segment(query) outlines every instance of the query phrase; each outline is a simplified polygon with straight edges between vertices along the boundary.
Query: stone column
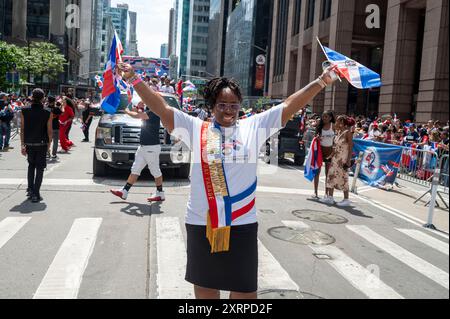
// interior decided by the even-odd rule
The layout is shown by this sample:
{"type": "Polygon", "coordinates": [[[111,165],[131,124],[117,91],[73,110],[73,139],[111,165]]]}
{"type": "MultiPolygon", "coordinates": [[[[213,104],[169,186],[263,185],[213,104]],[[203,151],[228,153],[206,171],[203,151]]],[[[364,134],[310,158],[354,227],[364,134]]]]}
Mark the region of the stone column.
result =
{"type": "MultiPolygon", "coordinates": [[[[309,82],[313,81],[323,72],[322,67],[322,62],[326,60],[323,52],[317,40],[318,35],[319,37],[320,25],[320,16],[321,14],[323,1],[315,1],[314,21],[313,28],[313,33],[311,45],[311,64],[309,77],[309,82]]],[[[313,112],[318,113],[322,113],[324,110],[324,91],[320,92],[310,104],[312,106],[313,112]]]]}
{"type": "Polygon", "coordinates": [[[15,0],[13,2],[12,17],[13,15],[12,24],[12,35],[13,41],[22,42],[26,42],[27,36],[27,0],[15,0]]]}
{"type": "Polygon", "coordinates": [[[292,43],[292,34],[293,24],[295,5],[295,1],[289,1],[288,8],[288,16],[287,35],[287,39],[285,57],[286,55],[285,64],[285,70],[283,82],[283,87],[282,92],[283,96],[287,97],[292,93],[289,90],[289,82],[291,73],[296,72],[292,68],[295,62],[291,53],[292,43]]]}
{"type": "MultiPolygon", "coordinates": [[[[270,55],[270,65],[269,76],[268,95],[270,96],[274,96],[275,91],[277,96],[279,94],[278,90],[274,89],[274,81],[275,61],[276,45],[277,35],[276,28],[278,20],[278,4],[279,0],[274,0],[273,9],[272,31],[271,36],[272,36],[271,40],[270,55]]],[[[228,12],[231,12],[231,2],[233,1],[230,1],[230,11],[228,12]]]]}
{"type": "Polygon", "coordinates": [[[382,85],[380,93],[379,111],[380,115],[396,113],[402,120],[409,119],[413,103],[415,68],[417,61],[416,52],[420,14],[420,10],[406,8],[402,6],[400,0],[389,0],[387,12],[386,30],[383,61],[382,76],[382,85]]]}
{"type": "MultiPolygon", "coordinates": [[[[351,53],[354,21],[355,7],[355,0],[333,0],[332,4],[330,22],[330,28],[329,47],[351,58],[351,53]]],[[[333,91],[332,87],[327,88],[325,93],[324,109],[333,109],[338,114],[345,114],[347,111],[348,89],[348,84],[345,79],[341,82],[337,82],[335,85],[335,90],[334,109],[333,106],[333,91]]]]}
{"type": "Polygon", "coordinates": [[[295,90],[297,91],[306,85],[309,79],[310,56],[309,51],[304,48],[304,29],[306,16],[307,6],[307,1],[302,1],[301,4],[300,29],[298,41],[297,69],[296,76],[295,90]]]}
{"type": "Polygon", "coordinates": [[[50,12],[49,16],[50,22],[50,34],[52,35],[56,35],[61,36],[65,34],[65,1],[55,0],[50,0],[50,12]]]}
{"type": "Polygon", "coordinates": [[[416,118],[417,122],[426,122],[430,119],[439,120],[446,122],[449,118],[449,60],[448,23],[449,19],[448,14],[448,0],[428,0],[427,3],[425,23],[425,29],[419,92],[417,106],[416,118]]]}

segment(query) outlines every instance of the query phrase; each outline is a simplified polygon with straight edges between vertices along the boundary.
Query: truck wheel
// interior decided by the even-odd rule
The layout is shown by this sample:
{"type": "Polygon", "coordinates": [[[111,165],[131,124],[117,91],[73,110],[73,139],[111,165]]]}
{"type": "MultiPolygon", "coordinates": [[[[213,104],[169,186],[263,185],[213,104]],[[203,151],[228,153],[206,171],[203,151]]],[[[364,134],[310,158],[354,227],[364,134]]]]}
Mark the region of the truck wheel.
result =
{"type": "Polygon", "coordinates": [[[294,161],[295,165],[299,166],[303,166],[305,161],[305,156],[295,156],[294,161]]]}
{"type": "Polygon", "coordinates": [[[189,178],[190,174],[190,170],[191,166],[190,164],[185,164],[178,168],[176,173],[179,179],[180,178],[185,179],[189,178]]]}
{"type": "Polygon", "coordinates": [[[94,176],[98,176],[101,177],[106,175],[107,173],[107,164],[103,162],[97,160],[95,153],[95,151],[94,150],[93,157],[93,172],[94,176]]]}

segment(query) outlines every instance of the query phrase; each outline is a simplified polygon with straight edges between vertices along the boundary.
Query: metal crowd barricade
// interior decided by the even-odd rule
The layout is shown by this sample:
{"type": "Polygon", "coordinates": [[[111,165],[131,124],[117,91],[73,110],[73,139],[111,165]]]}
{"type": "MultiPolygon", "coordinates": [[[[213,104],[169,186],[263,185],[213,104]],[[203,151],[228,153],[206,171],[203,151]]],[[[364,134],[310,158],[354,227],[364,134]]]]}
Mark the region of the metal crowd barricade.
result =
{"type": "Polygon", "coordinates": [[[444,194],[449,195],[449,154],[448,152],[440,156],[440,163],[439,165],[440,169],[439,184],[440,188],[444,194]]]}
{"type": "Polygon", "coordinates": [[[437,153],[427,150],[420,149],[413,147],[403,147],[400,165],[397,176],[400,179],[417,184],[427,187],[431,187],[432,178],[435,170],[439,164],[439,159],[437,153]]]}

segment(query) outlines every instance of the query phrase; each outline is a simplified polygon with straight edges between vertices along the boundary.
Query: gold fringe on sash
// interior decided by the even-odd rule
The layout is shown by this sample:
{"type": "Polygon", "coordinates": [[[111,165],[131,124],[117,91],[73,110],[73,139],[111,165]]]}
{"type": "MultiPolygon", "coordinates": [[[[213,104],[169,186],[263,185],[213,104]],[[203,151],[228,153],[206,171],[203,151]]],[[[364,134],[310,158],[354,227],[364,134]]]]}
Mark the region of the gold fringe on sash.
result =
{"type": "Polygon", "coordinates": [[[209,241],[211,248],[211,253],[225,252],[230,250],[229,249],[230,235],[231,227],[229,226],[212,229],[210,216],[208,211],[207,218],[207,222],[206,235],[209,241]]]}

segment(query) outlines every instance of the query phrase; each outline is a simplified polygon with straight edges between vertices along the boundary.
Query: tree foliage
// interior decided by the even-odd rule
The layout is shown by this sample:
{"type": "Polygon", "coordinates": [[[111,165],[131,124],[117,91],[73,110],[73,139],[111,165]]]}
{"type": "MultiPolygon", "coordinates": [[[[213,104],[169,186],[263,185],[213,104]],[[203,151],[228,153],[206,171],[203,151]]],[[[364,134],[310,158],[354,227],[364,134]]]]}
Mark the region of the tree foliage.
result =
{"type": "Polygon", "coordinates": [[[64,65],[67,63],[65,57],[60,52],[59,48],[54,44],[46,42],[32,42],[29,46],[21,47],[3,42],[0,41],[0,87],[4,88],[8,86],[5,76],[6,73],[14,70],[13,66],[16,66],[16,70],[21,73],[22,79],[26,79],[28,75],[28,72],[35,77],[41,77],[46,74],[51,79],[56,79],[59,73],[64,72],[64,65]]]}

